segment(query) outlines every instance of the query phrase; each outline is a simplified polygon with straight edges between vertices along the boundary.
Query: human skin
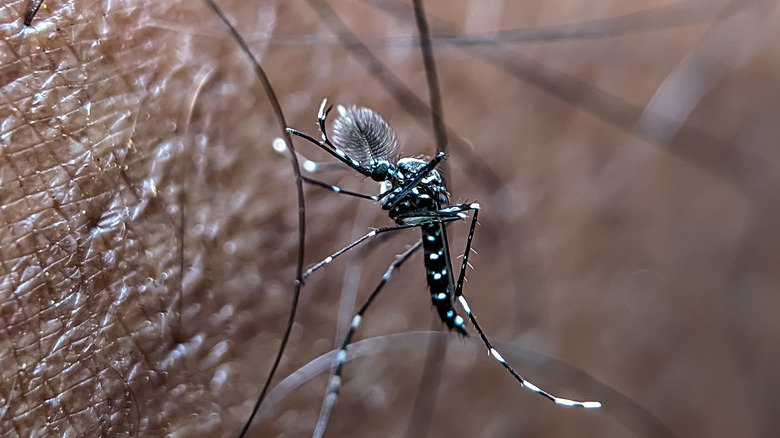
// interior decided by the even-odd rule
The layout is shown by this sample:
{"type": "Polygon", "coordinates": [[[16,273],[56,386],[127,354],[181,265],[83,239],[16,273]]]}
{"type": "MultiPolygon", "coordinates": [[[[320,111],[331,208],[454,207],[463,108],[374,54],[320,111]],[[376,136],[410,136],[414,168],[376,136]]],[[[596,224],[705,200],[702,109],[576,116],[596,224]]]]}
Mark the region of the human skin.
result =
{"type": "MultiPolygon", "coordinates": [[[[0,125],[0,435],[236,436],[272,364],[292,299],[298,231],[294,178],[288,161],[271,151],[270,142],[281,134],[260,83],[222,24],[201,2],[90,2],[47,1],[29,30],[22,27],[23,0],[3,5],[0,125]]],[[[778,235],[776,123],[778,60],[772,49],[780,25],[773,4],[757,2],[740,13],[703,14],[722,5],[701,6],[699,24],[620,37],[531,44],[517,50],[543,65],[525,64],[524,80],[449,46],[436,46],[447,120],[498,178],[481,176],[467,149],[450,148],[449,176],[454,202],[477,199],[483,206],[466,292],[493,337],[541,350],[579,368],[636,403],[679,436],[764,435],[776,429],[776,336],[778,235]]],[[[409,113],[343,48],[305,3],[221,2],[267,70],[291,125],[314,134],[314,117],[321,98],[372,106],[400,133],[406,154],[431,154],[433,138],[425,121],[409,113]],[[314,43],[285,39],[314,34],[314,43]]],[[[603,436],[641,435],[642,428],[609,398],[603,413],[577,414],[555,408],[518,387],[484,354],[477,339],[460,342],[453,337],[429,436],[571,435],[585,429],[603,436]]],[[[330,432],[337,436],[401,435],[414,404],[427,343],[417,341],[417,349],[375,350],[365,360],[350,362],[330,432]]],[[[362,268],[361,297],[373,286],[394,256],[414,239],[411,232],[386,249],[337,262],[307,283],[297,324],[277,382],[332,348],[344,267],[362,268]]],[[[311,188],[308,201],[307,264],[318,261],[371,226],[388,225],[372,204],[334,197],[311,188]]],[[[418,259],[404,267],[367,318],[359,338],[430,328],[432,315],[418,259]]],[[[636,11],[630,3],[603,3],[603,16],[540,1],[524,10],[469,12],[430,5],[437,17],[470,24],[469,33],[498,29],[498,17],[520,17],[508,27],[543,27],[636,11]]],[[[258,417],[252,432],[256,436],[305,435],[311,431],[324,390],[324,373],[258,417]]],[[[381,37],[415,32],[373,9],[340,7],[337,12],[375,46],[381,37]]],[[[427,94],[416,47],[382,48],[373,48],[424,101],[427,94]]],[[[561,380],[545,364],[515,363],[564,396],[610,396],[586,378],[561,380]]],[[[322,176],[370,193],[377,187],[338,176],[322,176]]]]}

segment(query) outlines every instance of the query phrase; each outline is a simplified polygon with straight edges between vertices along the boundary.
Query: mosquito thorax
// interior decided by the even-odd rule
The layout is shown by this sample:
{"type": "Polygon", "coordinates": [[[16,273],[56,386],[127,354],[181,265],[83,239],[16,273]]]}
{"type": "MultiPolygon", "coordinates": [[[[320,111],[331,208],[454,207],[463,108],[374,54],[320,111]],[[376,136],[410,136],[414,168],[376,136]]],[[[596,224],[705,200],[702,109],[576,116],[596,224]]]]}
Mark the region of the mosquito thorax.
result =
{"type": "MultiPolygon", "coordinates": [[[[436,170],[431,170],[419,181],[417,193],[427,195],[441,204],[447,204],[449,201],[445,183],[440,173],[436,170]]],[[[407,181],[415,176],[418,171],[425,167],[428,162],[425,160],[417,158],[401,158],[397,164],[397,172],[401,181],[407,181]]]]}
{"type": "MultiPolygon", "coordinates": [[[[402,158],[398,160],[397,168],[401,178],[405,179],[409,179],[415,176],[416,173],[426,166],[428,161],[417,158],[402,158]]],[[[428,173],[424,179],[427,180],[432,176],[438,178],[439,173],[435,170],[428,172],[428,173]]]]}

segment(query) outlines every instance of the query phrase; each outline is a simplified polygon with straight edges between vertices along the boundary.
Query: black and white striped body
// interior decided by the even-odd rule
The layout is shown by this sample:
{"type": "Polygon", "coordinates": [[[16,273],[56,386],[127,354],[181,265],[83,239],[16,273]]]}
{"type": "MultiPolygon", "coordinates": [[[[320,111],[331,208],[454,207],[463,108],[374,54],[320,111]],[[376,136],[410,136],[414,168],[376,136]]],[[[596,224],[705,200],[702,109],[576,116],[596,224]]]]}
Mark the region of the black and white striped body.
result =
{"type": "Polygon", "coordinates": [[[402,186],[424,168],[428,161],[411,158],[405,158],[398,161],[394,180],[383,182],[381,192],[392,191],[382,202],[384,208],[388,210],[391,218],[399,225],[420,224],[423,245],[426,276],[432,302],[442,320],[450,330],[454,330],[463,335],[467,334],[464,326],[465,320],[455,312],[453,305],[455,290],[452,265],[445,225],[442,221],[431,221],[431,214],[440,211],[448,205],[449,199],[444,182],[438,171],[432,170],[410,191],[400,199],[395,196],[392,190],[402,186]]]}

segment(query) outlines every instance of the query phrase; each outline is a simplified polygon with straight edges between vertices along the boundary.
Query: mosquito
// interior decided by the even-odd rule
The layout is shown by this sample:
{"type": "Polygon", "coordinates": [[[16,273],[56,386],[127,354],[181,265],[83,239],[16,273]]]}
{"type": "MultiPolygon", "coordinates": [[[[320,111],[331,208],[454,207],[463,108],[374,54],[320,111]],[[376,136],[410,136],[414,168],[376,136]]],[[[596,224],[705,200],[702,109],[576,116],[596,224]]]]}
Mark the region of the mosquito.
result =
{"type": "Polygon", "coordinates": [[[299,235],[299,262],[291,315],[276,358],[250,416],[246,422],[240,436],[245,436],[267,393],[290,334],[301,286],[313,273],[362,243],[378,235],[409,228],[420,228],[423,238],[408,249],[391,264],[369,297],[354,315],[347,333],[337,352],[327,391],[314,433],[315,438],[322,436],[341,386],[343,367],[347,360],[347,350],[369,307],[395,271],[420,249],[424,249],[424,264],[432,302],[440,318],[449,330],[467,337],[466,323],[455,307],[458,303],[474,327],[490,355],[510,373],[521,386],[542,396],[561,406],[594,409],[603,406],[599,401],[579,401],[556,396],[525,379],[510,366],[482,330],[463,293],[465,274],[480,209],[479,203],[449,204],[450,198],[438,166],[447,156],[441,151],[433,159],[395,158],[399,145],[395,133],[383,118],[371,109],[356,106],[338,107],[338,116],[333,123],[333,142],[329,138],[326,128],[327,117],[333,108],[324,99],[317,114],[320,140],[286,125],[281,108],[264,70],[243,39],[217,6],[210,0],[204,0],[225,24],[243,52],[248,56],[268,95],[286,138],[274,140],[274,148],[291,156],[299,198],[299,226],[303,225],[305,208],[300,185],[302,181],[340,194],[378,202],[394,222],[394,226],[376,228],[303,272],[301,268],[304,234],[303,227],[299,235]],[[381,184],[379,195],[369,195],[350,191],[303,175],[301,170],[313,173],[337,166],[343,165],[381,184]],[[469,233],[456,282],[447,235],[447,227],[451,222],[469,219],[471,214],[469,233]],[[316,145],[336,159],[337,163],[316,163],[298,154],[293,147],[288,135],[298,136],[316,145]]]}
{"type": "MultiPolygon", "coordinates": [[[[318,112],[319,140],[301,131],[288,127],[287,132],[314,144],[353,170],[380,183],[380,192],[376,196],[351,191],[302,175],[302,181],[340,194],[378,202],[396,225],[375,229],[312,266],[302,276],[303,280],[360,244],[380,234],[411,228],[419,228],[423,237],[392,263],[368,298],[354,315],[347,333],[337,353],[326,396],[314,436],[321,436],[341,386],[343,367],[347,358],[347,349],[371,304],[397,269],[421,248],[432,305],[447,328],[463,336],[468,336],[465,319],[458,314],[455,304],[459,304],[492,357],[510,373],[521,386],[562,406],[594,409],[603,406],[599,401],[579,401],[556,396],[525,379],[511,367],[491,342],[479,324],[463,292],[464,279],[480,209],[479,203],[466,203],[451,205],[448,191],[441,174],[435,169],[446,157],[442,151],[431,159],[408,158],[393,159],[400,146],[396,134],[385,120],[371,109],[354,105],[337,107],[338,116],[333,122],[332,141],[326,130],[327,118],[333,108],[324,98],[318,112]],[[468,220],[470,212],[470,225],[459,273],[455,276],[447,234],[447,225],[453,221],[468,220]]],[[[313,170],[322,165],[301,157],[305,169],[313,170]]],[[[274,146],[277,151],[288,153],[282,139],[276,139],[274,146]]]]}

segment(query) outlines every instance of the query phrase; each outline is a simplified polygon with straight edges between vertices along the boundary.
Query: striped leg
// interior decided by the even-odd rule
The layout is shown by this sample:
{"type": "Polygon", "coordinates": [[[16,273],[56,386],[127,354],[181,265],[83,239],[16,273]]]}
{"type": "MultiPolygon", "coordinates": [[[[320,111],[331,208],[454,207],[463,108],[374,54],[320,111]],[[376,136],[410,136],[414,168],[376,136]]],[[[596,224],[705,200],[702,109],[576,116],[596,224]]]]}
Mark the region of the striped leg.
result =
{"type": "Polygon", "coordinates": [[[370,296],[353,317],[352,321],[347,334],[341,346],[336,355],[334,369],[329,382],[326,396],[323,402],[319,418],[314,432],[313,437],[320,438],[324,433],[332,409],[335,404],[341,384],[343,367],[347,357],[347,348],[360,324],[365,313],[368,308],[390,278],[395,269],[399,268],[407,260],[417,251],[421,248],[423,242],[417,242],[394,261],[390,266],[370,296]]]}
{"type": "Polygon", "coordinates": [[[301,176],[301,179],[305,182],[309,184],[317,186],[334,192],[334,193],[346,195],[369,200],[377,201],[381,198],[376,195],[368,195],[364,194],[343,189],[337,186],[333,185],[310,178],[309,177],[301,176]]]}
{"type": "Polygon", "coordinates": [[[459,204],[433,211],[412,211],[408,213],[396,216],[396,220],[403,220],[408,224],[414,223],[422,225],[422,224],[438,222],[447,222],[460,219],[460,220],[464,220],[468,218],[468,215],[462,212],[474,209],[474,205],[476,205],[478,209],[478,204],[459,204]]]}
{"type": "Polygon", "coordinates": [[[314,137],[290,127],[286,128],[287,132],[302,138],[318,146],[338,160],[357,171],[365,176],[371,176],[371,171],[355,160],[347,156],[345,152],[333,144],[328,137],[325,127],[325,122],[328,115],[332,108],[327,106],[327,99],[324,99],[320,107],[318,114],[318,122],[320,129],[321,140],[317,141],[314,137]]]}
{"type": "Polygon", "coordinates": [[[453,268],[446,229],[445,220],[453,218],[462,219],[467,219],[468,215],[464,212],[474,208],[472,204],[459,204],[434,211],[410,212],[411,218],[405,220],[420,223],[422,233],[424,254],[424,263],[426,271],[426,281],[428,285],[432,304],[436,310],[441,321],[451,330],[463,336],[468,336],[464,326],[466,320],[457,313],[454,307],[454,294],[455,288],[453,268]]]}
{"type": "MultiPolygon", "coordinates": [[[[313,174],[327,171],[345,169],[340,163],[317,162],[310,160],[296,150],[296,154],[303,170],[310,174],[313,174]]],[[[306,183],[320,187],[338,193],[369,200],[378,201],[381,199],[379,195],[368,195],[343,189],[337,186],[333,185],[302,175],[300,179],[306,183]]],[[[287,147],[283,139],[277,137],[273,142],[273,146],[274,150],[283,155],[289,157],[293,154],[287,147]]]]}
{"type": "MultiPolygon", "coordinates": [[[[382,233],[418,227],[422,224],[418,222],[388,227],[377,228],[337,251],[311,267],[302,275],[302,279],[305,280],[316,271],[330,263],[337,257],[343,254],[367,240],[377,235],[382,233]]],[[[455,215],[450,217],[439,217],[437,220],[441,222],[447,222],[462,219],[460,216],[455,215]]],[[[449,212],[449,208],[441,211],[449,212]]]]}
{"type": "Polygon", "coordinates": [[[334,259],[371,238],[379,234],[411,228],[419,227],[425,223],[432,223],[434,218],[438,222],[449,222],[466,218],[462,212],[468,210],[478,209],[480,204],[459,204],[439,210],[429,214],[414,214],[412,217],[425,219],[422,221],[416,221],[402,225],[395,225],[391,227],[387,227],[377,228],[368,232],[369,233],[330,255],[304,272],[302,277],[304,280],[308,278],[316,271],[333,261],[334,259]]]}
{"type": "MultiPolygon", "coordinates": [[[[341,188],[315,179],[304,176],[299,177],[306,183],[327,189],[339,194],[343,194],[368,200],[379,201],[391,194],[396,200],[389,204],[388,209],[394,205],[412,190],[424,177],[424,176],[444,159],[444,154],[439,154],[431,160],[425,168],[421,171],[410,181],[404,185],[393,189],[388,190],[377,195],[368,195],[347,190],[341,188]]],[[[317,172],[317,169],[323,167],[326,163],[317,163],[304,158],[304,164],[309,166],[314,169],[311,173],[317,172]]]]}
{"type": "Polygon", "coordinates": [[[603,407],[601,403],[597,401],[579,401],[558,397],[546,391],[520,376],[506,361],[489,340],[480,326],[467,301],[462,292],[463,283],[465,278],[465,271],[468,264],[468,257],[471,250],[471,246],[476,225],[479,209],[479,204],[472,204],[474,212],[472,219],[457,285],[455,294],[477,332],[488,350],[489,354],[495,359],[519,382],[521,386],[543,396],[561,406],[586,408],[590,409],[603,407]]]}
{"type": "MultiPolygon", "coordinates": [[[[412,189],[413,189],[414,185],[420,183],[416,179],[403,186],[383,192],[377,195],[368,195],[343,189],[337,186],[333,185],[305,176],[301,176],[302,180],[307,183],[313,185],[332,191],[338,194],[342,194],[374,201],[379,201],[389,195],[394,194],[403,193],[405,194],[412,189]]],[[[448,209],[444,209],[443,211],[450,210],[448,209]]]]}
{"type": "MultiPolygon", "coordinates": [[[[311,174],[341,170],[347,170],[345,166],[340,162],[317,162],[309,159],[298,151],[294,151],[299,161],[301,170],[311,174]]],[[[283,155],[288,158],[292,159],[292,153],[288,148],[285,142],[282,138],[274,138],[272,145],[274,150],[278,153],[283,155]]]]}
{"type": "MultiPolygon", "coordinates": [[[[323,99],[318,112],[318,123],[322,140],[318,141],[309,135],[289,127],[287,129],[288,132],[305,139],[317,145],[340,161],[366,176],[372,177],[371,170],[349,156],[342,150],[331,142],[328,136],[325,124],[328,115],[333,107],[327,105],[327,99],[323,99]]],[[[441,152],[428,162],[424,168],[420,169],[415,177],[403,187],[398,187],[392,190],[379,195],[380,200],[392,192],[396,197],[395,201],[390,203],[390,207],[394,206],[402,198],[410,191],[431,171],[445,158],[445,154],[441,152]]]]}
{"type": "MultiPolygon", "coordinates": [[[[368,195],[351,191],[305,176],[300,176],[304,182],[330,190],[337,193],[375,201],[381,200],[391,194],[395,200],[390,204],[390,208],[417,186],[423,178],[446,158],[443,153],[439,153],[432,159],[408,182],[403,185],[386,191],[377,195],[368,195]]],[[[345,157],[339,161],[346,162],[352,167],[360,165],[330,143],[323,127],[322,135],[324,140],[318,141],[308,135],[288,127],[289,132],[305,139],[324,149],[328,150],[327,145],[333,147],[339,157],[345,157]]],[[[308,159],[300,153],[296,151],[302,169],[311,174],[327,171],[342,169],[341,165],[337,163],[316,162],[308,159]]],[[[281,138],[276,138],[273,142],[273,148],[279,153],[289,157],[292,153],[281,138]]]]}

